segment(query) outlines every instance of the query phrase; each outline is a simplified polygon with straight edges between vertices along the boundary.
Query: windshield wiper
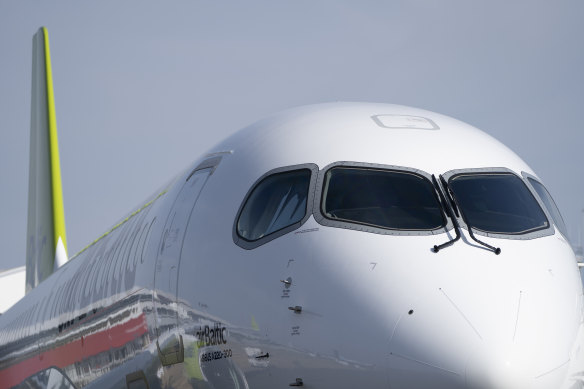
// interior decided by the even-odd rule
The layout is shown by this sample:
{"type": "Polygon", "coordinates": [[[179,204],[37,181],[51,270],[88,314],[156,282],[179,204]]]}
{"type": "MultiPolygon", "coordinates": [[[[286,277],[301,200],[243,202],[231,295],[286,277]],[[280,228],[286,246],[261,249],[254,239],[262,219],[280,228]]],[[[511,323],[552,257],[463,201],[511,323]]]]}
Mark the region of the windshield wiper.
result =
{"type": "Polygon", "coordinates": [[[454,193],[442,175],[440,175],[440,181],[451,201],[456,208],[460,209],[460,214],[464,222],[466,223],[470,237],[476,242],[487,248],[491,251],[498,255],[501,253],[501,249],[497,247],[492,246],[486,243],[481,241],[475,237],[472,231],[472,227],[471,225],[465,216],[457,201],[456,197],[454,193]]]}
{"type": "Polygon", "coordinates": [[[447,215],[450,217],[453,222],[456,235],[456,237],[442,244],[438,245],[434,245],[433,250],[436,253],[443,248],[449,246],[453,244],[460,239],[461,235],[460,228],[457,219],[455,215],[455,210],[452,208],[455,206],[454,202],[447,201],[441,188],[436,179],[434,175],[432,175],[432,180],[436,190],[438,193],[441,201],[445,206],[447,215]]]}

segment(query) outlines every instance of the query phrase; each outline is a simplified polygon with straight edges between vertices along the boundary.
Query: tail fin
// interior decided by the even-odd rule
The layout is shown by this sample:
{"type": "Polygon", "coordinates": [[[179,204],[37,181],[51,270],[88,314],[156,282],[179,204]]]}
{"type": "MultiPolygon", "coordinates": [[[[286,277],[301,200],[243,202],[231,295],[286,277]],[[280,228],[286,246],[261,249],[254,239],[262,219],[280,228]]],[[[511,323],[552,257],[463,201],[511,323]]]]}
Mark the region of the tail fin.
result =
{"type": "Polygon", "coordinates": [[[27,241],[26,268],[26,289],[27,293],[51,274],[55,270],[67,261],[65,225],[57,133],[48,34],[47,29],[43,27],[33,36],[33,55],[30,146],[29,187],[27,241]]]}

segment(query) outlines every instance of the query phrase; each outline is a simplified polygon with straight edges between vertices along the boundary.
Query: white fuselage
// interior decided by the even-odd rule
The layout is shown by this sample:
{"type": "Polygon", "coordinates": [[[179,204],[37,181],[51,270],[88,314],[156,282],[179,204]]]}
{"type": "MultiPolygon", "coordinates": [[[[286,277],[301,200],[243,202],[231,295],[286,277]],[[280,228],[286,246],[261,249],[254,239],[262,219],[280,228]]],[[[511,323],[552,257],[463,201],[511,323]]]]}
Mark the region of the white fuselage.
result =
{"type": "Polygon", "coordinates": [[[209,151],[149,202],[51,276],[0,318],[0,387],[10,387],[47,371],[65,376],[76,386],[123,387],[145,380],[150,387],[245,388],[274,388],[300,385],[313,388],[411,388],[568,389],[584,383],[583,291],[575,256],[544,203],[529,185],[527,177],[537,178],[534,172],[510,150],[486,134],[466,124],[435,113],[387,104],[338,103],[296,108],[248,126],[209,151]],[[458,171],[505,171],[526,185],[549,224],[535,232],[523,234],[474,233],[481,241],[501,249],[500,255],[471,239],[466,221],[459,217],[461,239],[435,253],[433,247],[456,237],[455,222],[444,213],[445,226],[431,231],[395,230],[330,219],[323,207],[328,172],[335,167],[355,167],[366,170],[407,172],[422,177],[456,176],[458,171]],[[273,175],[302,170],[310,177],[304,213],[296,223],[248,240],[240,220],[255,187],[273,175]]]}

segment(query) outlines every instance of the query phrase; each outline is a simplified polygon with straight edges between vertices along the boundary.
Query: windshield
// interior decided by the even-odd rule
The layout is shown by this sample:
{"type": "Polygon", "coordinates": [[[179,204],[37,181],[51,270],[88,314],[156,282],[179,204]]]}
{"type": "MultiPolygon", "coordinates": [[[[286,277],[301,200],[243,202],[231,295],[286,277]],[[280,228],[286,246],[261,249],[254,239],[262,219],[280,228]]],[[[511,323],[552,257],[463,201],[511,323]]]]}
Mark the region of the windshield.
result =
{"type": "Polygon", "coordinates": [[[539,182],[529,176],[528,180],[540,197],[560,232],[567,238],[567,229],[563,219],[557,206],[547,189],[539,182]]]}
{"type": "Polygon", "coordinates": [[[357,223],[387,229],[410,230],[432,230],[444,227],[446,223],[435,191],[431,182],[422,176],[411,172],[347,167],[336,167],[331,169],[326,173],[321,206],[323,215],[329,219],[357,223]]]}
{"type": "Polygon", "coordinates": [[[510,173],[480,173],[476,174],[462,174],[452,177],[448,183],[466,220],[473,228],[487,232],[501,234],[522,234],[549,227],[549,223],[543,211],[523,181],[515,175],[510,173]]]}

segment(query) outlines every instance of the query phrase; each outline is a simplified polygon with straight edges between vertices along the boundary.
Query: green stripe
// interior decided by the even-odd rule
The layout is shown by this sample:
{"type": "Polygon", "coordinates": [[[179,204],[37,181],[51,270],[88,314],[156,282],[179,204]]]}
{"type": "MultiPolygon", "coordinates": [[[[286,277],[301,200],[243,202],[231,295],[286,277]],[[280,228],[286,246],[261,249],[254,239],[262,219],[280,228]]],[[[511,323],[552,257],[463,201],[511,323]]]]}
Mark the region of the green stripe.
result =
{"type": "Polygon", "coordinates": [[[115,225],[109,230],[96,239],[77,253],[72,258],[76,257],[94,245],[114,231],[120,227],[132,218],[154,203],[160,197],[167,193],[167,190],[163,190],[163,191],[156,196],[156,197],[139,208],[121,221],[115,225]]]}
{"type": "Polygon", "coordinates": [[[53,85],[48,33],[47,29],[43,27],[45,50],[46,85],[49,134],[52,191],[53,211],[54,233],[54,243],[56,248],[60,237],[67,253],[67,247],[62,186],[60,164],[58,141],[55,109],[53,85]]]}

